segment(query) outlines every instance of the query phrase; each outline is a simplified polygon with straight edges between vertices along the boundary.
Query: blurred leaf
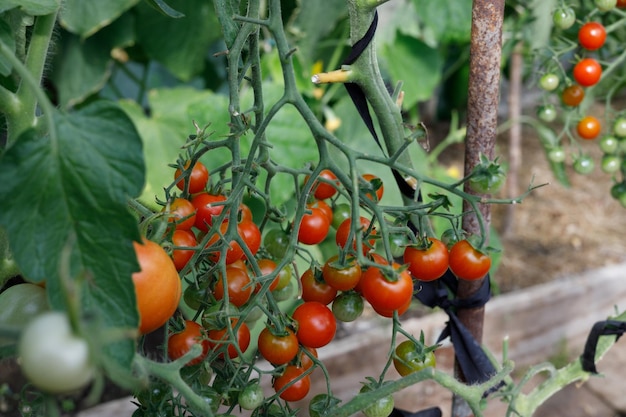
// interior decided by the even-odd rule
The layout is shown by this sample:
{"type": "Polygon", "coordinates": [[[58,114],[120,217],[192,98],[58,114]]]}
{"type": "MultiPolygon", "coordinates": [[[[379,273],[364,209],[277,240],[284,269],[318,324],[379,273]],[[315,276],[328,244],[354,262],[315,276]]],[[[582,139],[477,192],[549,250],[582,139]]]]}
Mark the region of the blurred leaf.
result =
{"type": "Polygon", "coordinates": [[[469,42],[471,33],[472,0],[450,0],[442,2],[437,2],[430,0],[412,0],[420,20],[425,25],[433,32],[437,40],[441,43],[455,42],[462,43],[469,42]]]}
{"type": "MultiPolygon", "coordinates": [[[[53,308],[63,308],[66,302],[60,277],[82,283],[81,290],[83,310],[101,318],[107,326],[135,328],[138,323],[134,289],[131,276],[138,268],[131,241],[140,239],[137,224],[127,205],[128,199],[139,194],[144,180],[144,169],[140,138],[131,122],[120,108],[108,102],[96,102],[75,113],[67,114],[57,112],[53,115],[55,138],[49,135],[42,137],[35,130],[27,130],[0,158],[0,199],[4,203],[0,214],[0,223],[7,231],[12,252],[24,276],[35,282],[46,281],[49,299],[53,308]],[[63,259],[69,259],[70,265],[63,264],[63,259]],[[70,276],[63,273],[65,267],[70,276]]],[[[117,343],[109,353],[118,362],[129,366],[134,353],[133,341],[117,343]]]]}
{"type": "Polygon", "coordinates": [[[131,14],[125,14],[110,25],[83,41],[77,36],[67,32],[64,33],[57,47],[59,51],[54,59],[52,79],[58,92],[60,107],[70,107],[82,102],[89,96],[101,90],[111,75],[111,67],[113,63],[111,57],[111,50],[116,47],[122,47],[131,44],[134,39],[132,30],[133,20],[131,14]]]}
{"type": "Polygon", "coordinates": [[[437,50],[430,47],[420,40],[397,32],[396,41],[392,44],[386,44],[381,51],[385,61],[385,67],[392,77],[394,84],[399,81],[403,81],[403,88],[405,95],[403,106],[409,108],[413,106],[419,101],[426,100],[433,96],[435,90],[441,79],[443,61],[437,50]]]}
{"type": "Polygon", "coordinates": [[[137,23],[136,28],[138,40],[146,53],[149,57],[160,62],[177,77],[184,81],[188,81],[203,70],[208,48],[212,43],[221,38],[221,30],[214,12],[212,2],[204,0],[171,0],[172,7],[186,15],[178,19],[173,19],[160,13],[145,3],[140,4],[137,8],[137,23]]]}
{"type": "Polygon", "coordinates": [[[54,12],[59,9],[61,0],[0,0],[0,13],[18,7],[25,13],[33,16],[46,15],[54,12]]]}
{"type": "MultiPolygon", "coordinates": [[[[0,42],[4,43],[11,51],[15,52],[15,41],[13,37],[13,32],[9,24],[2,20],[0,20],[0,42]]],[[[6,76],[10,75],[12,69],[12,65],[4,57],[0,55],[0,74],[6,76]]]]}
{"type": "Polygon", "coordinates": [[[184,17],[184,14],[170,7],[165,1],[161,0],[146,0],[148,4],[166,16],[173,18],[179,18],[184,17]]]}
{"type": "Polygon", "coordinates": [[[125,12],[139,2],[139,0],[116,0],[96,1],[74,0],[64,0],[64,6],[61,12],[60,18],[61,26],[84,39],[92,35],[115,20],[125,12]]]}

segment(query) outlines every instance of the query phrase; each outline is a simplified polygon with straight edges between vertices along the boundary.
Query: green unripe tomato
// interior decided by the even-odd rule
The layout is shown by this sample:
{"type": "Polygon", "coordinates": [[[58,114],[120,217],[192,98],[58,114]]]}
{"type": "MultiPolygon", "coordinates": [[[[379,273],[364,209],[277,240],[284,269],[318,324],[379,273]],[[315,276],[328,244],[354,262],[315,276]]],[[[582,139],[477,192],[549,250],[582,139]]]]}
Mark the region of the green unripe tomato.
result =
{"type": "Polygon", "coordinates": [[[564,162],[566,158],[566,154],[563,148],[559,146],[555,147],[554,147],[548,151],[548,156],[549,160],[555,163],[559,163],[564,162]]]}
{"type": "Polygon", "coordinates": [[[609,11],[615,8],[617,4],[617,0],[594,0],[595,5],[600,11],[604,12],[609,11]]]}
{"type": "MultiPolygon", "coordinates": [[[[366,407],[362,410],[363,414],[367,417],[388,417],[392,413],[394,406],[394,401],[393,396],[389,395],[380,399],[376,401],[372,404],[366,407]]],[[[362,393],[370,392],[372,389],[368,386],[364,385],[359,392],[362,393]]]]}
{"type": "Polygon", "coordinates": [[[616,136],[622,138],[626,137],[626,118],[622,117],[621,117],[617,119],[616,119],[613,126],[613,130],[616,136]]]}
{"type": "Polygon", "coordinates": [[[539,84],[542,89],[546,91],[552,91],[556,89],[559,85],[560,81],[558,76],[554,74],[550,73],[548,73],[543,75],[540,79],[539,84]]]}
{"type": "Polygon", "coordinates": [[[248,410],[253,410],[262,405],[264,401],[264,395],[263,390],[257,383],[253,383],[246,386],[241,392],[238,397],[239,404],[243,409],[248,410]]]}
{"type": "Polygon", "coordinates": [[[616,155],[605,154],[602,158],[601,164],[601,168],[603,172],[610,174],[615,173],[619,171],[621,166],[621,158],[616,155]]]}
{"type": "Polygon", "coordinates": [[[558,8],[553,15],[553,21],[555,26],[560,29],[565,30],[570,28],[575,23],[576,19],[576,15],[574,9],[568,6],[558,8]]]}
{"type": "Polygon", "coordinates": [[[598,143],[600,148],[604,154],[612,154],[616,152],[619,148],[619,140],[614,136],[608,135],[602,137],[598,143]]]}
{"type": "Polygon", "coordinates": [[[580,174],[585,175],[589,174],[594,171],[595,166],[594,159],[589,156],[585,155],[581,155],[574,163],[573,167],[575,171],[580,174]]]}
{"type": "Polygon", "coordinates": [[[537,110],[537,117],[541,120],[548,123],[552,122],[556,119],[557,115],[557,111],[554,105],[550,104],[546,104],[548,105],[540,106],[537,110]]]}

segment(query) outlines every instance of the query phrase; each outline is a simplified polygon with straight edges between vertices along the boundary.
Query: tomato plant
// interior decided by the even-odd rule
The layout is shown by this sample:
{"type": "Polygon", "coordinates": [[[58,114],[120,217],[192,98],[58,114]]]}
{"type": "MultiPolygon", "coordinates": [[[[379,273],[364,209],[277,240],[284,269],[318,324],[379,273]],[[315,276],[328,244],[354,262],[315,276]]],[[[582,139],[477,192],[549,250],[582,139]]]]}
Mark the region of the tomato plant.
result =
{"type": "Polygon", "coordinates": [[[201,346],[202,350],[196,357],[187,362],[186,366],[191,366],[202,362],[207,355],[210,347],[210,344],[204,333],[203,327],[199,324],[190,320],[184,320],[184,327],[182,331],[170,335],[167,341],[167,352],[170,359],[175,360],[183,356],[190,351],[191,348],[197,344],[201,346]]]}
{"type": "Polygon", "coordinates": [[[409,265],[408,269],[416,279],[424,281],[431,281],[439,278],[448,270],[448,260],[449,256],[447,246],[440,240],[429,236],[426,243],[423,243],[424,247],[416,246],[407,246],[403,254],[404,262],[409,265]]]}
{"type": "Polygon", "coordinates": [[[79,389],[87,385],[95,375],[95,368],[91,359],[89,346],[86,340],[73,333],[68,316],[62,312],[45,312],[35,318],[26,326],[19,340],[18,348],[21,370],[31,383],[41,390],[52,393],[68,393],[79,389]]]}
{"type": "Polygon", "coordinates": [[[284,401],[298,401],[304,398],[309,392],[311,383],[308,374],[304,374],[304,370],[296,366],[288,365],[281,374],[274,379],[273,386],[275,390],[284,401]]]}
{"type": "Polygon", "coordinates": [[[461,240],[454,245],[450,250],[449,257],[449,266],[451,270],[458,278],[468,280],[475,280],[483,278],[488,272],[491,266],[491,260],[489,256],[474,248],[468,240],[461,240]]]}
{"type": "Polygon", "coordinates": [[[314,301],[301,303],[293,312],[292,317],[297,324],[296,336],[301,344],[309,348],[319,348],[324,346],[331,342],[335,335],[336,329],[336,320],[331,310],[324,304],[314,301]]]}
{"type": "Polygon", "coordinates": [[[584,58],[577,63],[574,67],[573,72],[573,76],[577,83],[584,87],[592,86],[598,83],[602,75],[602,68],[598,61],[592,58],[584,58]]]}
{"type": "Polygon", "coordinates": [[[269,362],[274,365],[282,365],[291,361],[295,358],[299,351],[298,339],[295,334],[291,329],[287,328],[280,332],[265,326],[258,336],[258,345],[259,353],[269,362]]]}
{"type": "Polygon", "coordinates": [[[139,331],[143,334],[149,333],[164,325],[173,314],[178,306],[179,301],[182,294],[182,284],[175,266],[172,260],[161,246],[145,238],[142,243],[134,242],[134,248],[140,267],[140,271],[133,274],[132,278],[135,289],[137,306],[140,318],[139,331]]]}

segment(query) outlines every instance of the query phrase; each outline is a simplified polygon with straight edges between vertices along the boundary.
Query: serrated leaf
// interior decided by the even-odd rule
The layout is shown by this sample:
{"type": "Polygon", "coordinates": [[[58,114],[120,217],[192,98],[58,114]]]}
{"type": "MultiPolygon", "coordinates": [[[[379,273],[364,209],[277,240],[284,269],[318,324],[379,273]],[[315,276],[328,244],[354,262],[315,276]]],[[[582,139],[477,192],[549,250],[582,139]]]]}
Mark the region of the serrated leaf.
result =
{"type": "Polygon", "coordinates": [[[158,12],[148,5],[143,3],[137,7],[137,23],[136,28],[138,40],[148,56],[162,64],[177,77],[184,81],[188,81],[203,70],[208,47],[221,37],[221,31],[211,2],[204,0],[174,0],[170,2],[174,8],[186,16],[179,19],[173,19],[158,12]]]}
{"type": "Polygon", "coordinates": [[[471,33],[472,0],[453,0],[442,2],[437,2],[430,0],[412,0],[420,20],[433,32],[437,40],[441,43],[459,42],[457,43],[469,42],[471,33]]]}
{"type": "Polygon", "coordinates": [[[61,0],[0,0],[0,13],[1,13],[14,8],[19,7],[24,13],[35,16],[51,14],[52,13],[59,9],[61,0]]]}
{"type": "Polygon", "coordinates": [[[393,78],[394,84],[402,80],[405,94],[403,105],[408,108],[412,107],[419,101],[426,100],[432,96],[441,79],[442,60],[438,51],[430,47],[420,40],[397,32],[396,41],[392,44],[386,44],[382,49],[382,54],[385,60],[385,66],[393,78]]]}
{"type": "MultiPolygon", "coordinates": [[[[96,102],[75,113],[67,114],[57,112],[53,115],[55,138],[48,134],[42,137],[36,130],[27,130],[0,158],[0,199],[3,203],[0,213],[0,224],[6,229],[13,255],[24,276],[36,282],[46,280],[50,303],[55,308],[63,308],[66,302],[62,292],[61,273],[67,279],[85,278],[81,286],[82,308],[103,319],[107,326],[136,328],[138,320],[131,274],[139,268],[131,243],[139,237],[136,221],[127,206],[128,199],[139,194],[143,184],[144,172],[141,143],[134,126],[121,109],[108,102],[96,102]]],[[[134,352],[133,341],[119,342],[109,353],[120,363],[129,364],[134,352]]]]}
{"type": "Polygon", "coordinates": [[[116,47],[121,47],[131,44],[134,39],[132,31],[133,19],[130,14],[125,14],[110,25],[91,37],[83,41],[79,37],[68,32],[64,32],[57,47],[58,52],[55,56],[54,69],[51,77],[58,92],[60,106],[64,108],[70,107],[82,102],[91,95],[101,90],[111,75],[112,60],[111,55],[111,50],[116,47]]]}
{"type": "Polygon", "coordinates": [[[139,0],[116,0],[96,1],[74,0],[65,0],[64,6],[60,15],[60,20],[61,24],[66,30],[79,36],[84,39],[92,35],[115,20],[125,12],[139,2],[139,0]]]}
{"type": "MultiPolygon", "coordinates": [[[[13,32],[9,24],[2,20],[0,20],[0,41],[12,51],[15,52],[15,40],[13,36],[13,32]]],[[[4,56],[0,55],[0,74],[6,76],[10,75],[12,68],[11,64],[4,56]]]]}
{"type": "Polygon", "coordinates": [[[184,14],[174,9],[168,5],[165,1],[161,0],[146,0],[148,4],[164,15],[173,18],[180,18],[185,16],[184,14]]]}

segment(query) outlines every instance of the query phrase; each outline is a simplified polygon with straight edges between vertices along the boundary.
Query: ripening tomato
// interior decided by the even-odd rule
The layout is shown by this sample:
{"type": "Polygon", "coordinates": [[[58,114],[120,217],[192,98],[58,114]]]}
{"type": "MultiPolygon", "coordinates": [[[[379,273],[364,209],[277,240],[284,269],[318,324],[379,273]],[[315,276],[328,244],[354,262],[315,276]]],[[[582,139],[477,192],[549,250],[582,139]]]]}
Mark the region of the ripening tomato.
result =
{"type": "Polygon", "coordinates": [[[577,124],[577,132],[580,137],[587,140],[592,140],[599,136],[601,130],[601,126],[600,122],[596,117],[592,116],[584,116],[577,124]]]}
{"type": "Polygon", "coordinates": [[[591,51],[596,50],[600,48],[604,45],[606,38],[606,32],[605,28],[601,23],[597,22],[587,22],[579,29],[578,36],[579,42],[582,47],[586,49],[591,51]]]}
{"type": "MultiPolygon", "coordinates": [[[[187,230],[191,229],[195,225],[196,210],[192,203],[188,200],[183,198],[175,198],[170,204],[168,214],[169,212],[168,222],[175,222],[176,229],[187,230]]],[[[163,208],[163,212],[167,211],[167,206],[163,208]]]]}
{"type": "Polygon", "coordinates": [[[584,87],[594,86],[600,80],[602,73],[602,68],[598,61],[592,58],[584,58],[577,63],[574,67],[573,72],[573,76],[577,83],[584,87]]]}
{"type": "Polygon", "coordinates": [[[328,344],[334,337],[336,330],[336,320],[331,310],[325,305],[321,303],[312,301],[314,302],[305,302],[297,307],[292,314],[293,321],[297,322],[297,328],[296,335],[300,343],[304,346],[314,348],[319,348],[328,344]]]}
{"type": "MultiPolygon", "coordinates": [[[[176,184],[180,190],[184,190],[186,184],[188,181],[188,191],[190,194],[194,194],[204,190],[209,179],[209,174],[207,168],[200,161],[196,161],[188,177],[180,179],[176,184]]],[[[180,178],[183,172],[178,167],[175,172],[175,179],[180,178]]],[[[184,165],[185,171],[189,168],[191,161],[187,161],[184,165]]]]}
{"type": "Polygon", "coordinates": [[[367,183],[368,183],[367,187],[368,187],[365,191],[366,196],[370,199],[378,202],[382,199],[384,192],[384,186],[382,180],[378,177],[372,174],[367,173],[362,175],[362,179],[367,183]],[[368,190],[371,188],[371,191],[368,190]],[[374,200],[374,196],[376,197],[374,200]]]}
{"type": "Polygon", "coordinates": [[[194,321],[188,320],[184,320],[185,328],[181,331],[170,335],[167,342],[167,348],[168,356],[171,360],[175,360],[185,355],[195,344],[200,344],[202,348],[201,354],[187,362],[185,366],[191,366],[202,362],[207,355],[210,347],[209,341],[204,333],[204,328],[199,324],[194,321]]]}
{"type": "Polygon", "coordinates": [[[188,230],[175,230],[172,236],[172,243],[175,248],[172,251],[172,258],[177,271],[181,271],[193,256],[195,252],[194,248],[196,247],[198,243],[194,234],[188,230]]]}
{"type": "MultiPolygon", "coordinates": [[[[236,267],[226,266],[226,277],[225,275],[228,297],[228,302],[238,307],[242,306],[251,298],[253,287],[251,283],[252,282],[246,270],[236,267]]],[[[213,292],[216,299],[221,300],[225,298],[224,285],[224,278],[220,273],[213,292]]]]}
{"type": "Polygon", "coordinates": [[[143,243],[133,242],[135,251],[140,268],[139,272],[133,273],[132,278],[134,284],[140,320],[139,331],[142,334],[150,333],[165,324],[175,311],[178,306],[182,291],[181,281],[175,266],[171,258],[159,244],[143,238],[143,243]]]}
{"type": "Polygon", "coordinates": [[[304,214],[298,232],[298,241],[305,244],[314,245],[322,242],[327,236],[330,229],[330,220],[321,208],[311,208],[309,213],[304,214]]]}
{"type": "Polygon", "coordinates": [[[213,218],[221,214],[224,208],[224,202],[228,199],[223,195],[214,195],[206,193],[202,193],[193,197],[191,201],[192,205],[196,208],[195,226],[199,229],[205,232],[207,231],[213,223],[213,218]]]}
{"type": "Polygon", "coordinates": [[[258,337],[258,350],[262,357],[275,366],[283,365],[293,360],[299,352],[299,342],[294,332],[290,328],[285,328],[283,334],[275,333],[266,326],[260,333],[258,337]]]}
{"type": "Polygon", "coordinates": [[[348,255],[343,264],[340,264],[339,259],[339,255],[333,255],[324,264],[322,272],[324,280],[328,285],[339,291],[347,291],[356,287],[361,277],[361,268],[359,264],[353,256],[348,255]]]}
{"type": "Polygon", "coordinates": [[[616,7],[621,8],[626,8],[626,0],[617,0],[616,7]]]}
{"type": "Polygon", "coordinates": [[[407,302],[411,301],[413,294],[413,281],[410,274],[407,270],[401,270],[400,265],[394,263],[393,267],[397,272],[396,276],[390,278],[386,277],[382,270],[377,267],[370,267],[363,273],[360,284],[363,297],[370,303],[375,310],[388,311],[398,310],[406,306],[407,302]]]}
{"type": "Polygon", "coordinates": [[[574,107],[579,105],[583,100],[585,96],[584,89],[580,85],[574,84],[569,86],[564,89],[561,95],[562,100],[565,105],[574,107]]]}
{"type": "Polygon", "coordinates": [[[447,247],[441,240],[431,237],[428,238],[429,243],[427,247],[423,248],[412,246],[407,246],[404,252],[403,258],[405,263],[409,264],[408,269],[415,278],[422,281],[431,281],[439,278],[448,270],[448,251],[447,247]]]}
{"type": "Polygon", "coordinates": [[[282,374],[274,379],[273,384],[274,390],[278,393],[280,398],[286,401],[298,401],[303,399],[308,393],[310,389],[310,378],[308,374],[305,374],[303,369],[293,365],[287,365],[282,374]]]}
{"type": "MultiPolygon", "coordinates": [[[[373,250],[376,240],[372,237],[377,234],[375,227],[372,226],[372,221],[362,216],[359,218],[360,230],[356,233],[361,233],[362,239],[362,249],[364,255],[373,250]]],[[[350,234],[352,219],[348,218],[340,224],[336,231],[336,244],[342,248],[346,246],[350,234]]],[[[356,238],[354,234],[352,248],[356,251],[356,238]]]]}
{"type": "Polygon", "coordinates": [[[482,278],[488,273],[491,266],[491,261],[490,257],[474,248],[468,240],[461,240],[454,245],[450,250],[449,259],[449,266],[451,270],[457,278],[468,280],[477,280],[482,278]]]}
{"type": "Polygon", "coordinates": [[[393,362],[395,368],[402,377],[429,367],[435,368],[436,364],[436,358],[434,354],[431,350],[427,350],[423,345],[421,346],[410,340],[406,340],[397,345],[393,362]]]}
{"type": "MultiPolygon", "coordinates": [[[[222,349],[226,346],[226,351],[230,359],[238,357],[239,356],[239,352],[244,353],[250,344],[250,331],[245,322],[241,322],[236,318],[230,318],[230,324],[235,336],[235,340],[230,341],[230,334],[229,329],[225,327],[218,329],[210,329],[207,334],[211,349],[215,351],[222,349]]],[[[224,357],[224,353],[220,352],[218,356],[222,358],[224,357]]]]}
{"type": "Polygon", "coordinates": [[[300,277],[302,293],[301,296],[304,301],[316,301],[326,305],[330,304],[335,298],[337,294],[337,290],[326,283],[323,278],[322,273],[319,269],[308,268],[300,277]]]}
{"type": "MultiPolygon", "coordinates": [[[[329,198],[335,195],[337,191],[336,187],[337,181],[337,177],[331,170],[325,169],[320,172],[320,174],[317,181],[314,183],[312,188],[314,197],[317,199],[322,200],[329,198]],[[323,180],[319,180],[320,177],[323,180]]],[[[305,181],[308,181],[309,177],[308,175],[305,179],[305,181]]]]}

